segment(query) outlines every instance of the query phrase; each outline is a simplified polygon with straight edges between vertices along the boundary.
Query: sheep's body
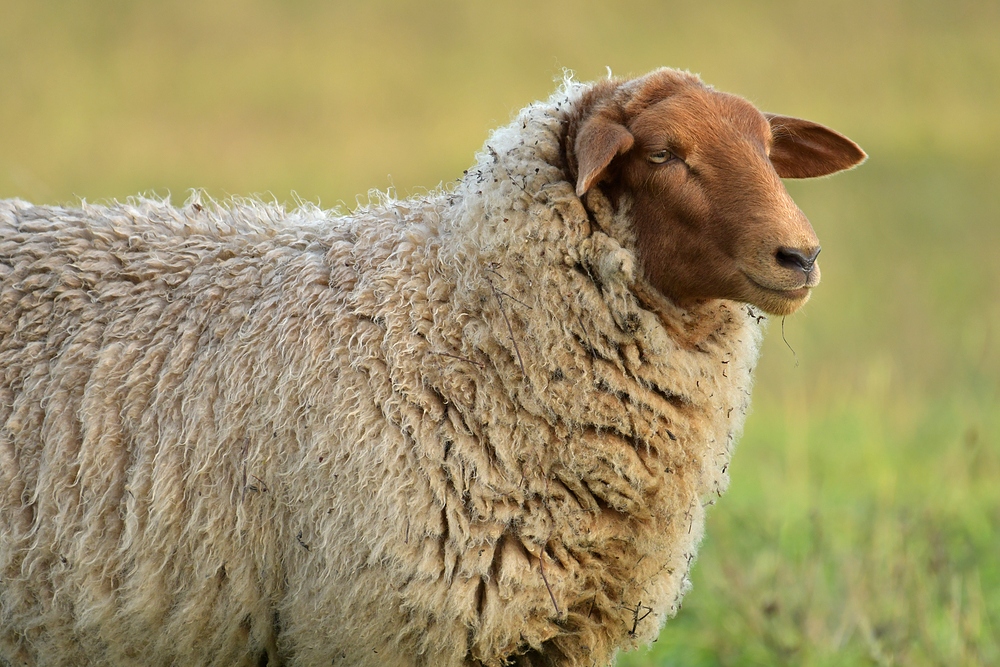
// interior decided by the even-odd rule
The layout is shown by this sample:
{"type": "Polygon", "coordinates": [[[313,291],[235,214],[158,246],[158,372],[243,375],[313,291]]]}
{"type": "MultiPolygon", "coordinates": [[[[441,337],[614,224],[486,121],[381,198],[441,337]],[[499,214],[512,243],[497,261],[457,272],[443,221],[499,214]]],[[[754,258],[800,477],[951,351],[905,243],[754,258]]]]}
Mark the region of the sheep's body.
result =
{"type": "Polygon", "coordinates": [[[308,207],[290,213],[260,204],[174,208],[155,202],[67,210],[0,203],[0,660],[13,665],[164,664],[301,665],[606,665],[618,650],[650,641],[677,607],[703,526],[704,506],[727,485],[726,467],[745,414],[762,319],[746,305],[714,300],[697,312],[680,310],[648,288],[639,272],[628,225],[596,191],[588,194],[588,211],[576,196],[560,150],[568,110],[583,88],[573,84],[493,135],[475,166],[452,192],[379,205],[341,218],[308,207]]]}

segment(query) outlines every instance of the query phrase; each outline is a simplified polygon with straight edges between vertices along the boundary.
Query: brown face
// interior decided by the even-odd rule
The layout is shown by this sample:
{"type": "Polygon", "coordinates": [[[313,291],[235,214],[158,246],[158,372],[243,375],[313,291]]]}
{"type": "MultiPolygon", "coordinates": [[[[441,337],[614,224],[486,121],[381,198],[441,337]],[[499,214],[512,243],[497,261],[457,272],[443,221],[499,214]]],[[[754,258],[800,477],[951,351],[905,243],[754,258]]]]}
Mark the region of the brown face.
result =
{"type": "Polygon", "coordinates": [[[853,166],[865,158],[863,151],[847,138],[812,122],[779,116],[766,117],[744,99],[708,89],[693,76],[669,70],[661,70],[641,79],[596,91],[590,110],[580,120],[575,135],[575,156],[578,167],[577,193],[581,195],[598,182],[629,214],[636,234],[638,251],[648,281],[662,293],[680,303],[717,298],[745,301],[773,314],[788,315],[805,303],[821,275],[816,260],[820,247],[811,225],[786,192],[780,178],[820,176],[853,166]]]}

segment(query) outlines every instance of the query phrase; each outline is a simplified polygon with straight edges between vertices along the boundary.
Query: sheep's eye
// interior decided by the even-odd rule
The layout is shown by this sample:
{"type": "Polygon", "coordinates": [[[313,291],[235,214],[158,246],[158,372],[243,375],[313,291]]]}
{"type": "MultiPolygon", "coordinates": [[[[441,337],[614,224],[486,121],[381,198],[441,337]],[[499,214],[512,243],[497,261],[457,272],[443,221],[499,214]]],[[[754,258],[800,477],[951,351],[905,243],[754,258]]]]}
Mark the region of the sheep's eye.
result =
{"type": "Polygon", "coordinates": [[[652,153],[648,156],[648,160],[652,163],[657,164],[662,164],[678,157],[669,151],[664,149],[652,153]]]}

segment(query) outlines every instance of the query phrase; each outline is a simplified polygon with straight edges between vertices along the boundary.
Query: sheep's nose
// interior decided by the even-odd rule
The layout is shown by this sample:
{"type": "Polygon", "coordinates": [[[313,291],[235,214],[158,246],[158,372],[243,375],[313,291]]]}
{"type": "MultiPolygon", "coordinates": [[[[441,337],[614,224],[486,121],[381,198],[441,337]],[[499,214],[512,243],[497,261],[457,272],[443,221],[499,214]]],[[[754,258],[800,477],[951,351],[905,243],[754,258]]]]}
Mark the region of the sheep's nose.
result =
{"type": "Polygon", "coordinates": [[[807,274],[812,270],[821,249],[820,247],[803,249],[784,247],[780,247],[775,254],[778,264],[786,268],[796,270],[800,270],[807,274]]]}

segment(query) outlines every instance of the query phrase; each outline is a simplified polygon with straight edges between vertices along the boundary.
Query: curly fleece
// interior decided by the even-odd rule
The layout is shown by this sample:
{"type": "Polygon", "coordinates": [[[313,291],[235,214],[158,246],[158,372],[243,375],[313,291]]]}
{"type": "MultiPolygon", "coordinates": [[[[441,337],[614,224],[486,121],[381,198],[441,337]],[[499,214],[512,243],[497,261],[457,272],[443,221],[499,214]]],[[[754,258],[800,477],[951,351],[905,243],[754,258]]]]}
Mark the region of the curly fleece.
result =
{"type": "Polygon", "coordinates": [[[720,300],[684,311],[652,291],[640,273],[625,204],[616,212],[597,189],[582,202],[574,193],[563,147],[570,112],[587,86],[569,82],[547,102],[536,103],[491,136],[473,168],[452,189],[405,201],[385,200],[346,216],[305,206],[291,211],[254,201],[203,203],[196,198],[181,208],[150,200],[69,209],[0,202],[0,662],[22,665],[603,665],[626,649],[651,641],[679,604],[703,529],[704,507],[727,487],[727,465],[744,420],[763,318],[746,305],[720,300]]]}

